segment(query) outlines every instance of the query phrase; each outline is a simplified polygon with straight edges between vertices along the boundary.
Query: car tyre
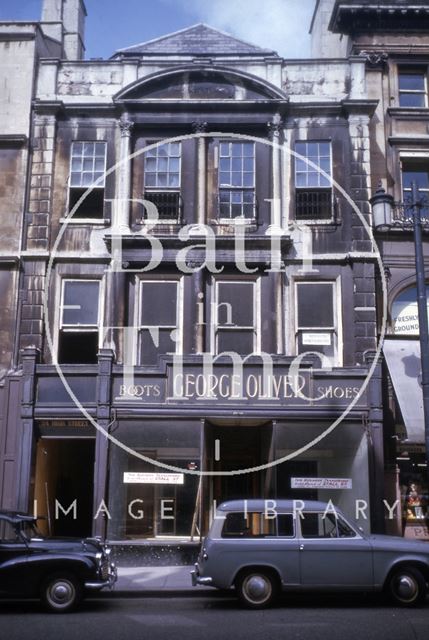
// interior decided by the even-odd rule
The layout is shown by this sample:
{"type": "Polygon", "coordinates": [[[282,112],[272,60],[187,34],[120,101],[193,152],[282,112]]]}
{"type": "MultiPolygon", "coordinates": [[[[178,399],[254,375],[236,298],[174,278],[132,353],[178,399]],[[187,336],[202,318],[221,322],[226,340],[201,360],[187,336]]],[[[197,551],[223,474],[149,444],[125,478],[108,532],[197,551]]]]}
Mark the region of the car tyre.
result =
{"type": "Polygon", "coordinates": [[[257,569],[251,569],[241,572],[236,581],[236,590],[240,601],[245,607],[253,609],[260,609],[268,607],[274,602],[278,594],[278,581],[274,574],[268,571],[257,569]]]}
{"type": "Polygon", "coordinates": [[[41,598],[46,608],[51,611],[57,613],[64,613],[69,612],[76,608],[83,596],[83,591],[81,583],[74,575],[66,573],[57,573],[49,576],[43,583],[41,590],[41,598]]]}
{"type": "Polygon", "coordinates": [[[395,604],[405,607],[413,607],[421,605],[425,600],[427,592],[427,587],[426,582],[422,574],[418,569],[411,567],[404,567],[396,570],[392,573],[388,581],[388,594],[395,604]]]}

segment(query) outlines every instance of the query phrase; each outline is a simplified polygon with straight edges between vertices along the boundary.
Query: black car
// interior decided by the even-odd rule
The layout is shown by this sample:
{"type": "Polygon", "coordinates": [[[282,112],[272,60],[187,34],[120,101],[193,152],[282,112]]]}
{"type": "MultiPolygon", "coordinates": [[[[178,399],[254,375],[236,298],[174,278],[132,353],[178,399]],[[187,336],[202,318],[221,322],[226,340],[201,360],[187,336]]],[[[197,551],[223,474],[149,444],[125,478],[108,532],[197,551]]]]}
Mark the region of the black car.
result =
{"type": "Polygon", "coordinates": [[[105,587],[112,588],[117,579],[117,571],[110,559],[110,548],[98,538],[79,539],[75,538],[44,538],[37,530],[37,517],[16,512],[0,511],[0,591],[1,595],[39,597],[50,611],[65,612],[72,610],[88,592],[100,590],[105,587]]]}

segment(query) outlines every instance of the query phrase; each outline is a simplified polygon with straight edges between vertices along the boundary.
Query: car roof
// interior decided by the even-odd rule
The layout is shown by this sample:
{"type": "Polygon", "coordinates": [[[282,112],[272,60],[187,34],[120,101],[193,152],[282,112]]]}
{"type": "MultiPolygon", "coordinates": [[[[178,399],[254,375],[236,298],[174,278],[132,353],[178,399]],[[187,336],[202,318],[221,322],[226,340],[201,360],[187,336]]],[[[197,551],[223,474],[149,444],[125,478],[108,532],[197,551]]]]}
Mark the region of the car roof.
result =
{"type": "Polygon", "coordinates": [[[16,524],[20,522],[34,522],[37,520],[37,516],[31,515],[16,511],[6,510],[0,510],[0,518],[9,522],[13,524],[16,524]]]}
{"type": "Polygon", "coordinates": [[[304,510],[311,511],[333,511],[333,505],[336,511],[341,511],[336,506],[326,502],[321,501],[298,499],[294,500],[278,499],[244,499],[238,500],[225,501],[217,507],[219,511],[263,511],[267,510],[282,511],[304,510]]]}

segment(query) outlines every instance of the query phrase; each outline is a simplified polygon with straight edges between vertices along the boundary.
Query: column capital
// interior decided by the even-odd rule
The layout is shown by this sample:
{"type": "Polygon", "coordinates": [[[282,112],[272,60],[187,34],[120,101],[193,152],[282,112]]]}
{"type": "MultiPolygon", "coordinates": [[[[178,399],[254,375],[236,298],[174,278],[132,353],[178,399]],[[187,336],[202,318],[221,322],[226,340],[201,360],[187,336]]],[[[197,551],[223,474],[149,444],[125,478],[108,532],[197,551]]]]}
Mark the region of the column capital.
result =
{"type": "Polygon", "coordinates": [[[127,115],[123,115],[118,122],[119,130],[120,128],[121,137],[130,137],[134,126],[134,123],[130,120],[129,119],[127,115]]]}
{"type": "Polygon", "coordinates": [[[204,121],[195,121],[193,122],[192,123],[192,129],[194,133],[204,133],[207,131],[208,127],[208,123],[204,121]]]}
{"type": "Polygon", "coordinates": [[[363,50],[360,52],[360,56],[364,57],[367,65],[372,68],[383,68],[386,64],[389,57],[387,51],[375,50],[363,50]]]}
{"type": "Polygon", "coordinates": [[[284,126],[284,122],[279,113],[274,115],[272,120],[267,123],[268,133],[270,140],[272,140],[279,137],[284,126]]]}

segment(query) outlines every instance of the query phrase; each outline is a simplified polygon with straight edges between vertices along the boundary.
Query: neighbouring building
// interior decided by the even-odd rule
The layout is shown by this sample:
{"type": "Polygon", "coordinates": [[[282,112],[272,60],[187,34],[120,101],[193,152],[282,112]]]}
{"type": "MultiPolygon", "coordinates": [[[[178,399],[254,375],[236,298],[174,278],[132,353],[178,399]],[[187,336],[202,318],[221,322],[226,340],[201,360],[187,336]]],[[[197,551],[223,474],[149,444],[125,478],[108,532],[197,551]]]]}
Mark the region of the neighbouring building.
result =
{"type": "MultiPolygon", "coordinates": [[[[258,47],[202,24],[115,52],[109,60],[82,60],[84,5],[77,0],[44,0],[43,22],[31,27],[55,49],[38,53],[31,123],[28,112],[26,134],[32,143],[24,201],[16,202],[16,250],[5,271],[12,290],[1,294],[14,302],[2,349],[9,349],[2,394],[14,382],[15,395],[3,403],[1,496],[3,504],[26,510],[35,503],[53,533],[106,533],[111,540],[188,540],[206,531],[214,503],[231,497],[278,497],[331,499],[353,518],[358,507],[363,529],[403,531],[402,515],[409,489],[391,522],[382,500],[392,505],[405,483],[414,483],[424,458],[419,424],[415,441],[399,398],[388,345],[404,339],[400,327],[412,301],[414,283],[411,236],[396,231],[373,234],[370,200],[380,181],[400,201],[413,173],[418,173],[429,191],[425,149],[427,134],[427,29],[426,4],[318,1],[312,25],[313,59],[285,60],[269,48],[258,47]],[[389,340],[385,342],[386,365],[381,366],[382,286],[386,267],[389,340]],[[56,500],[65,510],[76,501],[77,518],[56,512],[56,500]],[[404,433],[416,449],[404,449],[404,433]],[[406,456],[416,468],[401,467],[406,456]]],[[[416,341],[407,335],[406,350],[416,341]]],[[[413,380],[419,371],[413,359],[413,380]]]]}
{"type": "MultiPolygon", "coordinates": [[[[22,313],[26,313],[18,302],[18,291],[24,292],[21,298],[30,303],[38,301],[39,293],[26,293],[28,281],[27,275],[34,272],[26,270],[27,255],[22,244],[24,225],[24,211],[28,211],[27,187],[30,183],[29,173],[33,131],[32,104],[35,94],[38,64],[41,58],[52,57],[66,57],[69,53],[63,49],[61,39],[63,24],[58,16],[56,26],[33,22],[0,22],[0,267],[0,288],[1,294],[0,317],[0,504],[4,507],[16,507],[17,499],[15,492],[17,485],[16,477],[23,435],[21,421],[21,388],[22,374],[19,355],[16,328],[22,313]]],[[[35,188],[40,188],[39,194],[42,200],[50,179],[33,176],[31,183],[35,188]]],[[[33,329],[43,332],[41,317],[34,319],[33,329]]],[[[40,141],[40,154],[49,148],[49,141],[44,139],[40,141]]],[[[43,19],[52,20],[51,6],[47,6],[48,13],[43,19]]],[[[36,216],[40,221],[44,216],[36,216]]]]}
{"type": "MultiPolygon", "coordinates": [[[[323,55],[329,56],[341,46],[346,54],[366,57],[366,85],[368,97],[379,101],[370,125],[371,189],[373,195],[380,186],[395,200],[393,223],[400,223],[404,216],[410,218],[411,183],[416,180],[422,197],[426,197],[429,191],[428,65],[429,57],[429,3],[421,0],[410,2],[332,1],[320,2],[319,13],[323,18],[316,25],[321,31],[323,55]]],[[[385,492],[391,501],[398,500],[401,506],[394,520],[385,522],[388,531],[412,537],[429,538],[427,511],[429,495],[428,486],[420,372],[419,324],[417,309],[415,253],[411,223],[376,230],[376,237],[384,265],[387,284],[387,334],[384,343],[383,390],[385,455],[385,492]]],[[[429,255],[428,235],[423,234],[425,263],[429,255]]],[[[378,300],[380,327],[383,306],[380,282],[378,300]]],[[[428,224],[428,210],[426,205],[421,212],[424,224],[428,224]]],[[[429,270],[425,264],[425,278],[429,280],[429,270]]]]}

